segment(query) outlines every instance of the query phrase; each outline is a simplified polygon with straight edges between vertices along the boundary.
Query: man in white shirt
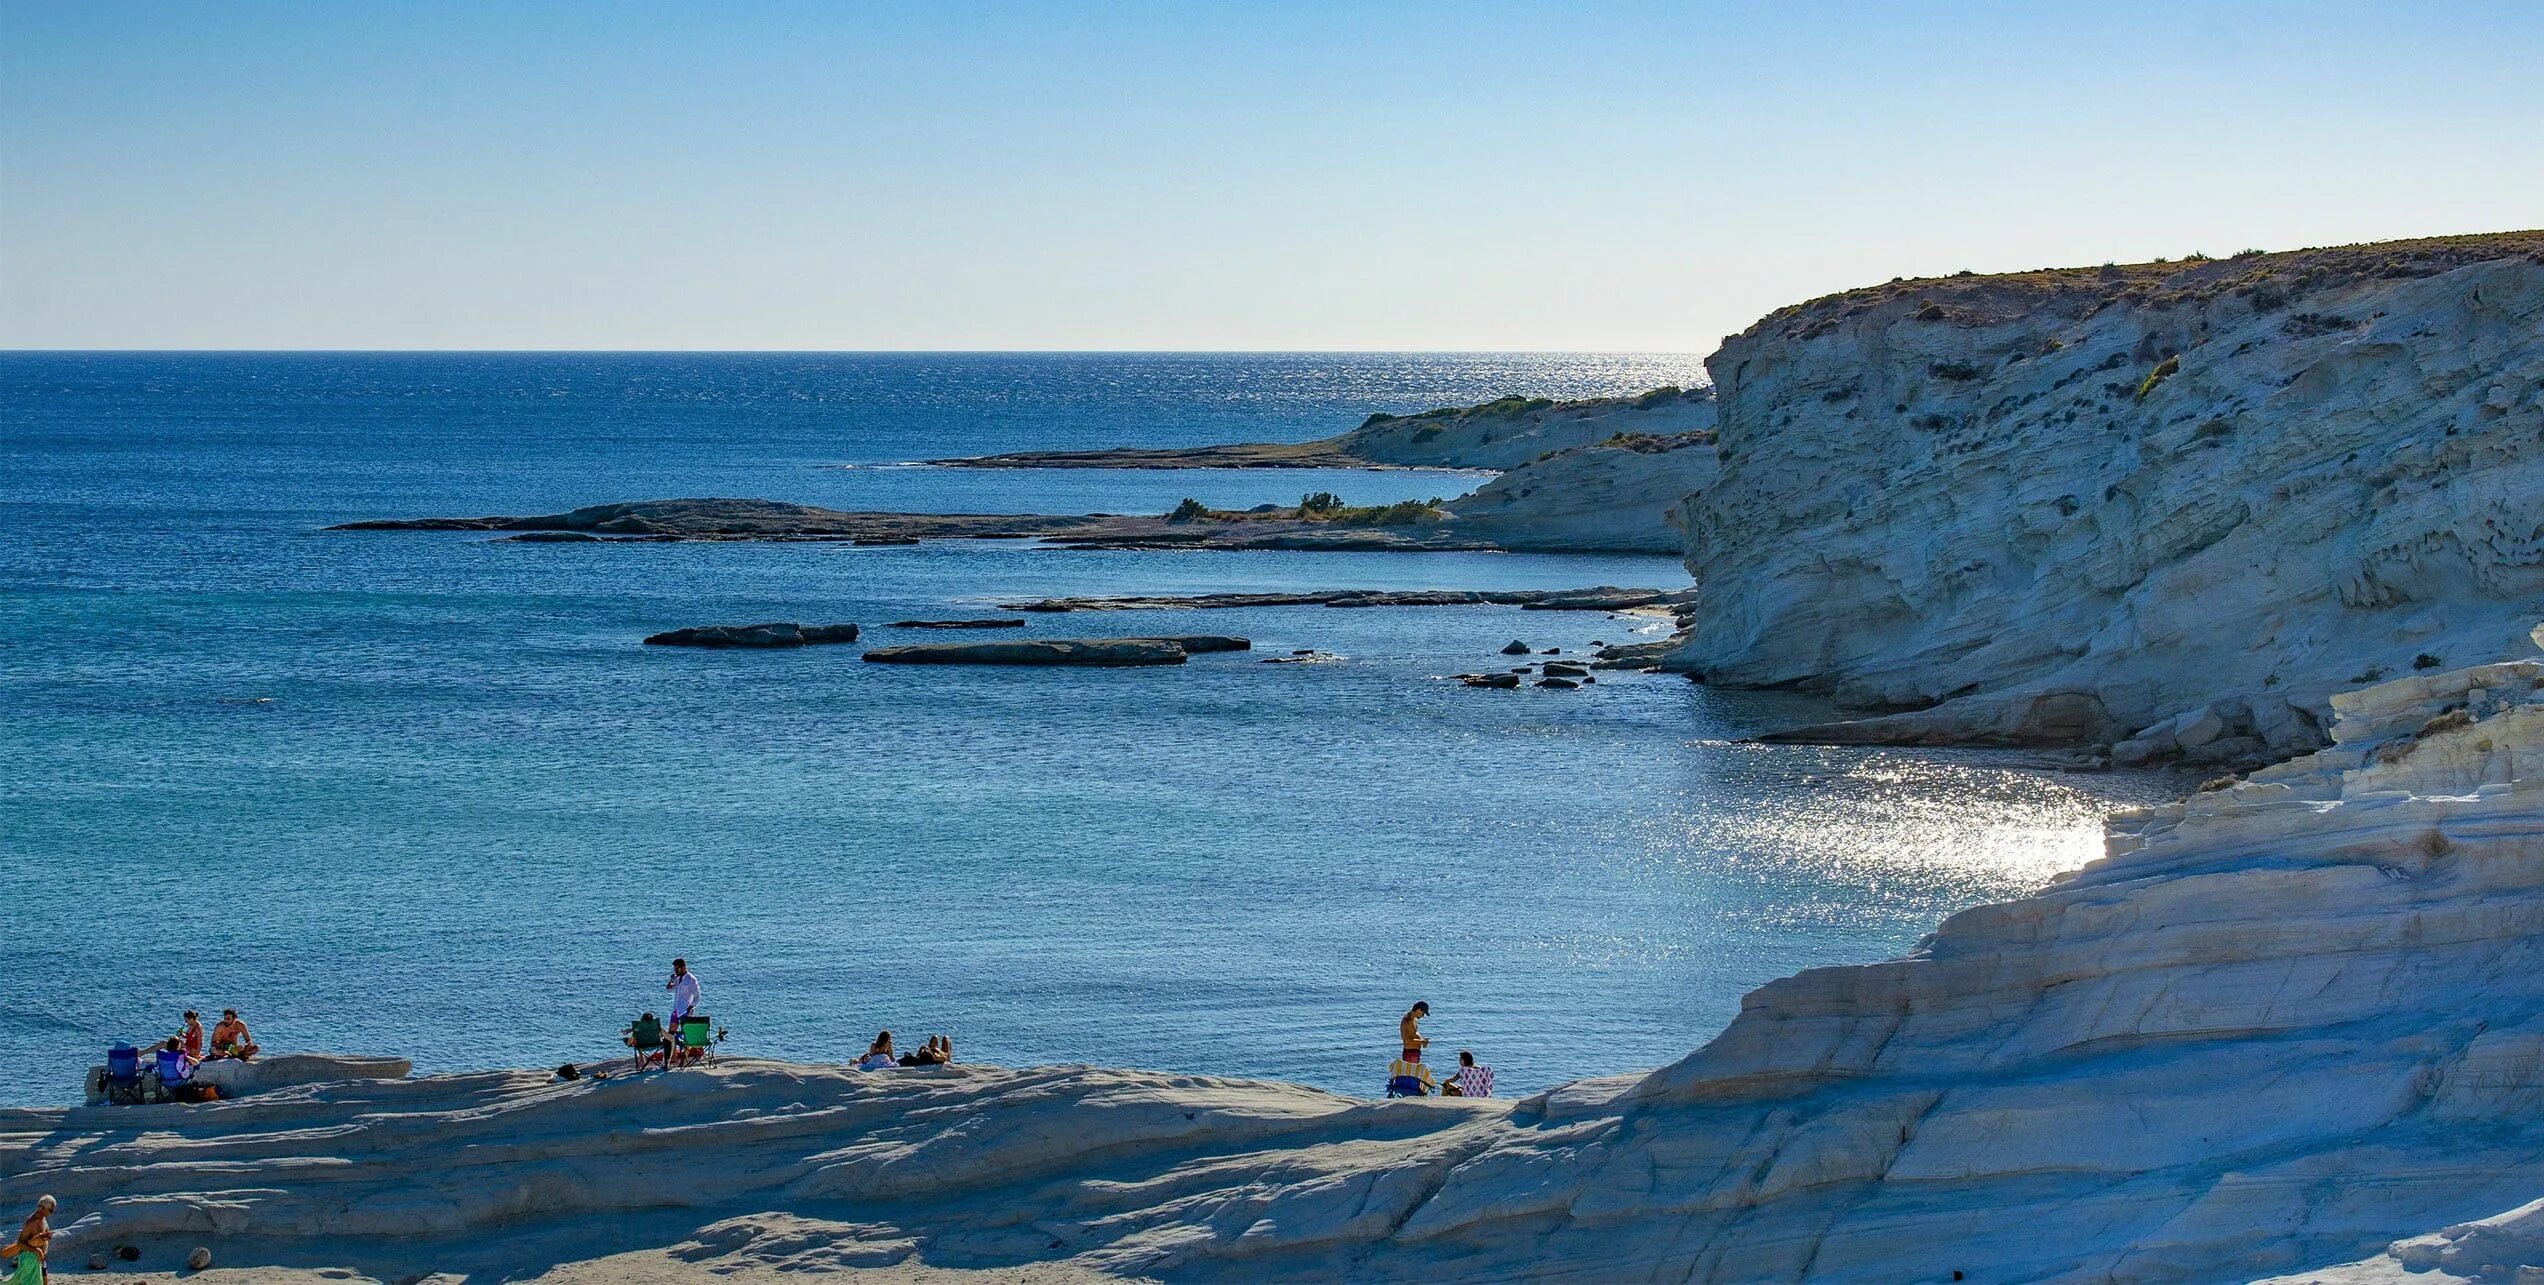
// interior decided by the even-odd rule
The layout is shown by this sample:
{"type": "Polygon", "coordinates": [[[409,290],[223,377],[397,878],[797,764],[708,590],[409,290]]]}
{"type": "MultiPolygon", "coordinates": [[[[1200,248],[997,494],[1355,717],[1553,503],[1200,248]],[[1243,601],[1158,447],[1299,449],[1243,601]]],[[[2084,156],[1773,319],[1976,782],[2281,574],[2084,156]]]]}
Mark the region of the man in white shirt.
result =
{"type": "Polygon", "coordinates": [[[666,986],[672,997],[670,1021],[675,1024],[696,1011],[701,995],[701,985],[697,976],[688,971],[685,959],[676,958],[672,965],[672,974],[666,986]]]}

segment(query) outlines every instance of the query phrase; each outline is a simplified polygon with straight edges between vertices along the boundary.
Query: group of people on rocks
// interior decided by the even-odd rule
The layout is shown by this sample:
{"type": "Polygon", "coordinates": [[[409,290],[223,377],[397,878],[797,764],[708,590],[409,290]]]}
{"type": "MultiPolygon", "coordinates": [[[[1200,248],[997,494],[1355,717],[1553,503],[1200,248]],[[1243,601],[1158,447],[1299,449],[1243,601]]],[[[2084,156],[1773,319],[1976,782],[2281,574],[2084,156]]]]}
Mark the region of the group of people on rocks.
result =
{"type": "Polygon", "coordinates": [[[222,1059],[251,1060],[260,1049],[237,1009],[223,1009],[221,1021],[212,1028],[208,1037],[197,1010],[184,1010],[181,1029],[158,1044],[155,1049],[158,1075],[163,1085],[174,1086],[191,1079],[196,1068],[207,1060],[222,1059]]]}
{"type": "Polygon", "coordinates": [[[1459,1050],[1457,1069],[1444,1084],[1436,1080],[1430,1067],[1424,1062],[1424,1052],[1431,1041],[1419,1031],[1420,1021],[1431,1013],[1427,1001],[1418,1001],[1400,1019],[1400,1056],[1390,1066],[1387,1094],[1392,1097],[1439,1095],[1443,1096],[1492,1097],[1494,1070],[1477,1062],[1471,1050],[1459,1050]]]}
{"type": "MultiPolygon", "coordinates": [[[[624,1035],[623,1042],[633,1050],[637,1069],[655,1065],[670,1067],[686,1064],[704,1055],[704,1048],[690,1045],[689,1023],[707,1021],[699,1009],[704,987],[698,975],[688,967],[685,958],[675,958],[665,988],[671,995],[667,1024],[649,1011],[641,1014],[624,1035]]],[[[848,1069],[875,1070],[891,1067],[942,1066],[952,1062],[952,1041],[948,1035],[931,1035],[919,1049],[904,1054],[896,1051],[892,1031],[881,1031],[865,1053],[844,1063],[848,1069]]],[[[580,1069],[569,1064],[559,1068],[560,1079],[583,1078],[580,1069]]]]}
{"type": "MultiPolygon", "coordinates": [[[[653,1064],[672,1068],[707,1056],[705,1043],[691,1044],[689,1023],[711,1021],[699,1008],[704,988],[697,974],[689,969],[685,958],[674,958],[664,989],[670,994],[669,1018],[667,1023],[650,1011],[643,1012],[622,1039],[634,1052],[638,1070],[653,1064]]],[[[570,1063],[558,1073],[564,1078],[577,1078],[570,1063]]]]}
{"type": "MultiPolygon", "coordinates": [[[[1494,1069],[1478,1062],[1472,1050],[1459,1050],[1455,1069],[1441,1081],[1424,1058],[1431,1041],[1420,1030],[1421,1021],[1430,1015],[1430,1005],[1424,1001],[1413,1004],[1399,1020],[1399,1056],[1391,1063],[1387,1084],[1387,1097],[1438,1096],[1488,1098],[1494,1095],[1494,1069]]],[[[688,1022],[705,1019],[699,1010],[704,984],[683,958],[675,958],[664,988],[671,995],[668,1024],[646,1011],[623,1038],[634,1053],[636,1068],[678,1066],[704,1056],[704,1049],[689,1047],[688,1022]]],[[[896,1048],[892,1030],[881,1030],[865,1051],[843,1063],[844,1070],[873,1071],[903,1067],[945,1066],[953,1062],[953,1046],[949,1035],[930,1035],[919,1049],[903,1053],[896,1048]]],[[[580,1079],[580,1072],[570,1064],[559,1069],[560,1078],[580,1079]]],[[[222,1030],[228,1030],[237,1015],[228,1012],[222,1030]]],[[[245,1042],[244,1024],[237,1025],[238,1040],[245,1042]]],[[[222,1031],[215,1031],[215,1048],[221,1047],[222,1031]]],[[[252,1055],[255,1046],[246,1043],[246,1055],[252,1055]]]]}
{"type": "Polygon", "coordinates": [[[920,1049],[908,1053],[896,1054],[893,1033],[888,1029],[880,1032],[864,1054],[846,1064],[849,1069],[871,1071],[899,1067],[943,1066],[951,1063],[953,1047],[949,1036],[931,1035],[920,1049]]]}

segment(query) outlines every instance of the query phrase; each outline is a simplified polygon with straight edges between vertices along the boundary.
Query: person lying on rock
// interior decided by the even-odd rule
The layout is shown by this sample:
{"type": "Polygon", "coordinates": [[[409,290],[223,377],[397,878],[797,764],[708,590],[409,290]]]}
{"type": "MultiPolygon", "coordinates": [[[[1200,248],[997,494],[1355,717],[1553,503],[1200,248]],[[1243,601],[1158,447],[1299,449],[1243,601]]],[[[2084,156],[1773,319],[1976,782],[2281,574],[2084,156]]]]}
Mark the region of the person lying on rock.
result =
{"type": "Polygon", "coordinates": [[[943,1035],[933,1035],[926,1040],[921,1049],[900,1057],[897,1065],[906,1066],[939,1066],[951,1063],[951,1038],[943,1035]]]}
{"type": "Polygon", "coordinates": [[[211,1032],[212,1056],[249,1060],[260,1050],[248,1028],[235,1009],[225,1009],[221,1020],[211,1032]]]}
{"type": "Polygon", "coordinates": [[[851,1064],[852,1068],[867,1071],[889,1069],[899,1064],[894,1050],[892,1033],[888,1029],[880,1032],[864,1055],[851,1064]]]}
{"type": "Polygon", "coordinates": [[[1443,1089],[1444,1096],[1484,1097],[1492,1097],[1494,1074],[1491,1068],[1479,1065],[1470,1050],[1459,1050],[1459,1068],[1443,1089]]]}
{"type": "Polygon", "coordinates": [[[8,1267],[9,1273],[0,1285],[40,1285],[49,1276],[46,1262],[53,1233],[48,1219],[57,1207],[57,1202],[51,1194],[38,1197],[33,1213],[24,1222],[15,1240],[0,1251],[0,1266],[8,1267]]]}

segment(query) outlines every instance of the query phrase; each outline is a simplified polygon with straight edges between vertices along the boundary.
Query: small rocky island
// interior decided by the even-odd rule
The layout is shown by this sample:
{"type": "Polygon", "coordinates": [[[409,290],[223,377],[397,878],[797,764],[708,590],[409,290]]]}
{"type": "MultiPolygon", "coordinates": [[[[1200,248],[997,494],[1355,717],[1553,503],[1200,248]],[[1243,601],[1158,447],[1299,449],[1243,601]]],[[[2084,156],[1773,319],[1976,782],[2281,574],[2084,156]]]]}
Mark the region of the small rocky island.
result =
{"type": "Polygon", "coordinates": [[[646,645],[715,648],[790,648],[811,645],[853,643],[860,637],[860,627],[855,624],[804,625],[793,622],[766,622],[752,625],[711,625],[678,629],[652,635],[644,639],[646,645]]]}
{"type": "Polygon", "coordinates": [[[1003,640],[990,642],[919,644],[874,648],[863,654],[866,662],[900,664],[1003,665],[1113,667],[1184,664],[1192,654],[1250,650],[1250,639],[1219,634],[1167,637],[1075,639],[1064,638],[1003,640]]]}

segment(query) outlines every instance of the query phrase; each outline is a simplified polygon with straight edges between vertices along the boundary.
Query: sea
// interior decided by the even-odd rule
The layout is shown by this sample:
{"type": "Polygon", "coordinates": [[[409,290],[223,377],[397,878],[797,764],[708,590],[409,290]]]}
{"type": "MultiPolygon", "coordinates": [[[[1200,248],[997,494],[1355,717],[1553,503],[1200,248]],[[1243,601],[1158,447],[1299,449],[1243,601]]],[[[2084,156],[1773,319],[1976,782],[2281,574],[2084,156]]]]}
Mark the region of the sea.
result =
{"type": "Polygon", "coordinates": [[[669,961],[686,957],[732,1054],[839,1062],[887,1028],[906,1046],[946,1033],[963,1062],[1095,1064],[1298,1081],[1357,1096],[1380,1091],[1406,1007],[1427,1000],[1436,1061],[1470,1048],[1510,1093],[1671,1063],[1724,1027],[1747,989],[1798,969],[1896,956],[1952,910],[2024,892],[2096,855],[2104,814],[2181,790],[2162,775],[2075,775],[2023,754],[1754,745],[1751,733],[1828,713],[1798,695],[1717,690],[1671,674],[1609,673],[1581,691],[1468,689],[1454,674],[1508,665],[1505,643],[1576,652],[1667,633],[1654,619],[1494,607],[1100,612],[1030,617],[1029,636],[1242,633],[1255,648],[1174,667],[1096,671],[863,665],[857,646],[728,653],[641,645],[652,632],[720,621],[858,622],[876,643],[925,637],[890,621],[985,614],[1032,596],[1348,588],[1686,587],[1687,570],[1667,556],[1072,550],[1019,542],[526,544],[475,533],[328,531],[352,519],[540,513],[639,497],[755,496],[859,510],[1162,513],[1187,496],[1235,508],[1329,490],[1356,504],[1460,494],[1482,479],[1451,471],[979,471],[914,462],[1001,451],[1314,439],[1390,413],[1494,398],[1618,394],[1703,378],[1690,354],[162,354],[0,353],[0,1104],[71,1103],[108,1044],[167,1036],[184,1010],[241,1009],[265,1047],[408,1055],[425,1072],[598,1062],[640,1011],[664,1012],[669,961]],[[1333,664],[1263,664],[1301,648],[1335,654],[1333,664]]]}

